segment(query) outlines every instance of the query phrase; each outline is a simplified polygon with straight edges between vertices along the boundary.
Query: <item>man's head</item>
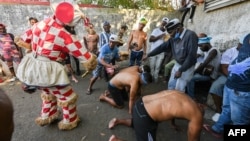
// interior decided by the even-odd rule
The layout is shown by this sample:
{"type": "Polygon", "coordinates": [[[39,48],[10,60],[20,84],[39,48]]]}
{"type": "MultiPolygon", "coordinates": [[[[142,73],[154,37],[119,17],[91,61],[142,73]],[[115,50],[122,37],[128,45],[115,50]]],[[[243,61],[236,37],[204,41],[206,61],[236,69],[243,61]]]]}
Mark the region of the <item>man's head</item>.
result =
{"type": "Polygon", "coordinates": [[[163,28],[168,24],[169,20],[167,17],[163,17],[162,20],[160,27],[161,29],[165,31],[167,29],[163,28]]]}
{"type": "Polygon", "coordinates": [[[141,65],[140,68],[140,72],[144,73],[145,72],[150,73],[151,71],[150,67],[147,65],[141,65]]]}
{"type": "Polygon", "coordinates": [[[169,34],[173,37],[174,37],[176,33],[180,32],[182,30],[183,26],[180,22],[179,19],[174,19],[170,20],[166,26],[165,27],[165,28],[169,34]]]}
{"type": "Polygon", "coordinates": [[[201,50],[206,52],[207,51],[211,48],[210,40],[213,38],[209,37],[201,37],[200,39],[199,37],[198,46],[199,46],[201,50]]]}
{"type": "Polygon", "coordinates": [[[117,35],[113,34],[112,33],[109,39],[109,42],[110,48],[114,48],[116,46],[120,43],[119,37],[117,35]]]}
{"type": "Polygon", "coordinates": [[[0,34],[6,33],[6,28],[4,24],[0,23],[0,34]]]}
{"type": "Polygon", "coordinates": [[[141,80],[142,85],[143,84],[147,84],[152,83],[153,79],[151,73],[145,72],[144,72],[140,74],[141,80]]]}
{"type": "Polygon", "coordinates": [[[109,33],[110,31],[111,26],[109,22],[107,21],[106,20],[103,24],[103,28],[105,32],[109,33]]]}
{"type": "Polygon", "coordinates": [[[146,18],[145,19],[144,17],[140,19],[139,22],[139,29],[141,32],[147,23],[148,22],[146,18]]]}
{"type": "Polygon", "coordinates": [[[32,26],[39,21],[35,18],[34,17],[30,17],[29,20],[30,25],[32,26]]]}

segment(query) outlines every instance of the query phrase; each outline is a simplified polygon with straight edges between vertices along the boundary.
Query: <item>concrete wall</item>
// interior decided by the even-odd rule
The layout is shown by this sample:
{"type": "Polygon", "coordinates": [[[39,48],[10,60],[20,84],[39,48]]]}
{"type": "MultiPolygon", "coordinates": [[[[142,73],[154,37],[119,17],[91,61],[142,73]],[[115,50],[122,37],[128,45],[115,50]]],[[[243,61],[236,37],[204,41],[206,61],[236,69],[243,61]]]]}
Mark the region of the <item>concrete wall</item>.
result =
{"type": "MultiPolygon", "coordinates": [[[[212,44],[222,50],[224,50],[237,44],[238,40],[237,38],[242,34],[249,33],[250,13],[249,11],[250,7],[250,1],[247,1],[206,13],[203,10],[204,4],[197,6],[195,16],[194,14],[193,23],[188,23],[187,20],[189,15],[186,16],[186,20],[184,24],[186,27],[197,32],[198,33],[203,32],[213,37],[212,44]]],[[[90,18],[92,23],[94,23],[95,28],[98,34],[102,31],[102,23],[107,20],[111,23],[113,33],[117,33],[119,28],[121,24],[125,23],[128,25],[129,29],[125,38],[126,39],[129,34],[131,30],[137,28],[137,20],[142,16],[146,17],[149,21],[147,25],[144,30],[150,35],[153,29],[159,24],[162,17],[166,16],[170,18],[170,19],[176,17],[181,18],[181,14],[178,11],[170,13],[165,11],[155,10],[128,10],[120,9],[98,8],[81,8],[84,13],[90,18]]],[[[29,5],[13,4],[9,5],[5,4],[0,4],[0,22],[7,25],[7,30],[15,35],[19,35],[25,31],[28,27],[28,17],[36,17],[40,20],[52,15],[51,11],[49,6],[35,5],[29,5]]],[[[79,39],[80,37],[81,39],[86,32],[83,27],[82,22],[76,28],[79,39]]]]}
{"type": "Polygon", "coordinates": [[[250,33],[249,22],[250,24],[250,1],[248,1],[250,0],[220,9],[215,10],[207,13],[203,11],[204,7],[204,4],[197,6],[196,11],[196,12],[193,19],[193,23],[188,23],[187,20],[189,15],[186,16],[186,19],[185,24],[188,28],[193,30],[197,32],[198,33],[202,32],[206,33],[212,37],[213,38],[211,41],[214,46],[218,47],[222,51],[237,44],[238,42],[238,37],[244,34],[249,33],[250,33]]]}

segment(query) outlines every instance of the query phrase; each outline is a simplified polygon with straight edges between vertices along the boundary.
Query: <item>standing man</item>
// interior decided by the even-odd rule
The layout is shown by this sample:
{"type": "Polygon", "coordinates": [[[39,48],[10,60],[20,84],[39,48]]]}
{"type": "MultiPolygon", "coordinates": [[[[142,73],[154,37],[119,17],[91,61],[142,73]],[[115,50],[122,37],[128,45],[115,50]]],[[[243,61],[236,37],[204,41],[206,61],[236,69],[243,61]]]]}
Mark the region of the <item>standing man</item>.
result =
{"type": "Polygon", "coordinates": [[[104,30],[99,36],[100,40],[99,41],[99,52],[100,50],[105,44],[109,43],[109,38],[111,35],[111,31],[110,30],[111,26],[109,22],[105,21],[103,24],[103,30],[104,30]]]}
{"type": "Polygon", "coordinates": [[[172,52],[173,57],[176,61],[176,62],[171,72],[171,75],[168,84],[168,89],[171,90],[175,89],[184,92],[187,84],[191,79],[193,75],[194,71],[194,67],[197,59],[196,57],[197,51],[198,38],[195,32],[185,28],[183,26],[179,21],[178,19],[172,19],[165,27],[167,31],[171,36],[171,38],[152,51],[146,56],[145,55],[144,60],[148,58],[149,57],[156,55],[163,52],[172,52]]]}
{"type": "Polygon", "coordinates": [[[146,54],[147,44],[147,33],[143,31],[143,29],[147,23],[147,20],[145,18],[141,18],[139,22],[139,26],[137,30],[134,30],[132,31],[128,40],[128,51],[130,51],[130,59],[129,66],[137,65],[139,66],[141,65],[142,57],[146,54]]]}
{"type": "Polygon", "coordinates": [[[96,65],[96,56],[86,51],[85,47],[80,42],[75,36],[66,31],[64,27],[65,25],[74,26],[84,17],[83,13],[78,9],[76,5],[73,5],[67,2],[62,2],[58,4],[55,3],[51,4],[54,14],[53,16],[35,24],[22,35],[20,39],[15,42],[25,42],[31,44],[32,49],[32,53],[27,54],[22,60],[17,70],[17,76],[21,82],[22,82],[26,85],[35,87],[42,90],[41,99],[42,97],[42,107],[40,115],[35,121],[38,125],[42,126],[50,124],[54,121],[59,118],[60,113],[57,106],[62,108],[63,119],[59,122],[58,126],[60,130],[70,130],[78,126],[80,119],[77,113],[76,101],[78,96],[73,90],[66,71],[63,65],[57,62],[65,59],[68,54],[75,56],[83,63],[87,64],[88,68],[85,69],[93,69],[96,65]]]}
{"type": "Polygon", "coordinates": [[[208,125],[203,125],[206,131],[207,131],[216,137],[222,137],[224,129],[224,125],[226,124],[241,125],[249,125],[250,123],[250,68],[250,33],[248,33],[248,35],[244,38],[243,43],[243,44],[239,50],[238,56],[236,58],[229,66],[228,69],[228,74],[226,82],[224,87],[223,94],[223,99],[222,112],[217,122],[211,127],[208,125]]]}
{"type": "Polygon", "coordinates": [[[7,81],[12,82],[16,80],[16,74],[14,69],[14,65],[13,63],[14,61],[17,65],[19,64],[21,60],[21,56],[20,53],[18,49],[19,49],[14,42],[14,35],[10,33],[7,33],[7,32],[6,28],[4,24],[0,24],[0,56],[3,61],[5,61],[11,73],[11,78],[7,81]]]}
{"type": "MultiPolygon", "coordinates": [[[[166,37],[166,32],[165,28],[164,28],[169,21],[170,20],[166,17],[165,16],[162,20],[160,27],[154,29],[150,36],[149,41],[151,44],[150,52],[156,48],[161,45],[164,41],[165,35],[166,37]]],[[[160,53],[160,54],[150,57],[149,60],[151,71],[151,73],[154,79],[154,82],[158,82],[158,76],[161,66],[162,62],[164,58],[164,52],[160,53]]]]}

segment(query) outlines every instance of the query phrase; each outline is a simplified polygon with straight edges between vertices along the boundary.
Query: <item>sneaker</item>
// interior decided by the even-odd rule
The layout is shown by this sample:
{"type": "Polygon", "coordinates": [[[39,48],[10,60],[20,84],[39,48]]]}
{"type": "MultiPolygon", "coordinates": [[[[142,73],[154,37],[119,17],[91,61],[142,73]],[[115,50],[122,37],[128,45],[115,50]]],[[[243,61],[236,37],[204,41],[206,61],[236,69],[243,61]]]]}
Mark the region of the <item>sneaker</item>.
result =
{"type": "Polygon", "coordinates": [[[215,113],[212,117],[212,120],[215,122],[217,122],[220,116],[220,114],[219,113],[215,113]]]}
{"type": "Polygon", "coordinates": [[[192,23],[192,19],[188,19],[188,23],[192,23]]]}
{"type": "Polygon", "coordinates": [[[218,133],[214,131],[213,130],[210,125],[204,124],[203,123],[203,128],[209,133],[215,137],[218,138],[223,138],[222,134],[218,133]]]}

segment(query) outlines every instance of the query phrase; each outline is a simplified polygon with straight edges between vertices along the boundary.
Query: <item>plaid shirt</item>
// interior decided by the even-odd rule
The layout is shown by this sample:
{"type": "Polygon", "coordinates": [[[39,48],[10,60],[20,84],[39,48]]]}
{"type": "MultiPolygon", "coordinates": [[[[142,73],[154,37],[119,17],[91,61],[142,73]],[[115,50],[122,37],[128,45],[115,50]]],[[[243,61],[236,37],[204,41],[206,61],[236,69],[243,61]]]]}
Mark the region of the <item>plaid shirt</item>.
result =
{"type": "Polygon", "coordinates": [[[67,55],[68,54],[72,55],[77,58],[81,61],[85,61],[89,59],[91,55],[86,49],[80,42],[80,41],[75,38],[75,36],[67,32],[62,25],[55,20],[56,19],[52,17],[44,20],[36,24],[31,28],[26,31],[24,35],[21,36],[22,40],[23,40],[28,43],[31,43],[32,47],[32,51],[38,55],[40,55],[48,58],[51,60],[56,61],[60,61],[65,59],[67,55]]]}

